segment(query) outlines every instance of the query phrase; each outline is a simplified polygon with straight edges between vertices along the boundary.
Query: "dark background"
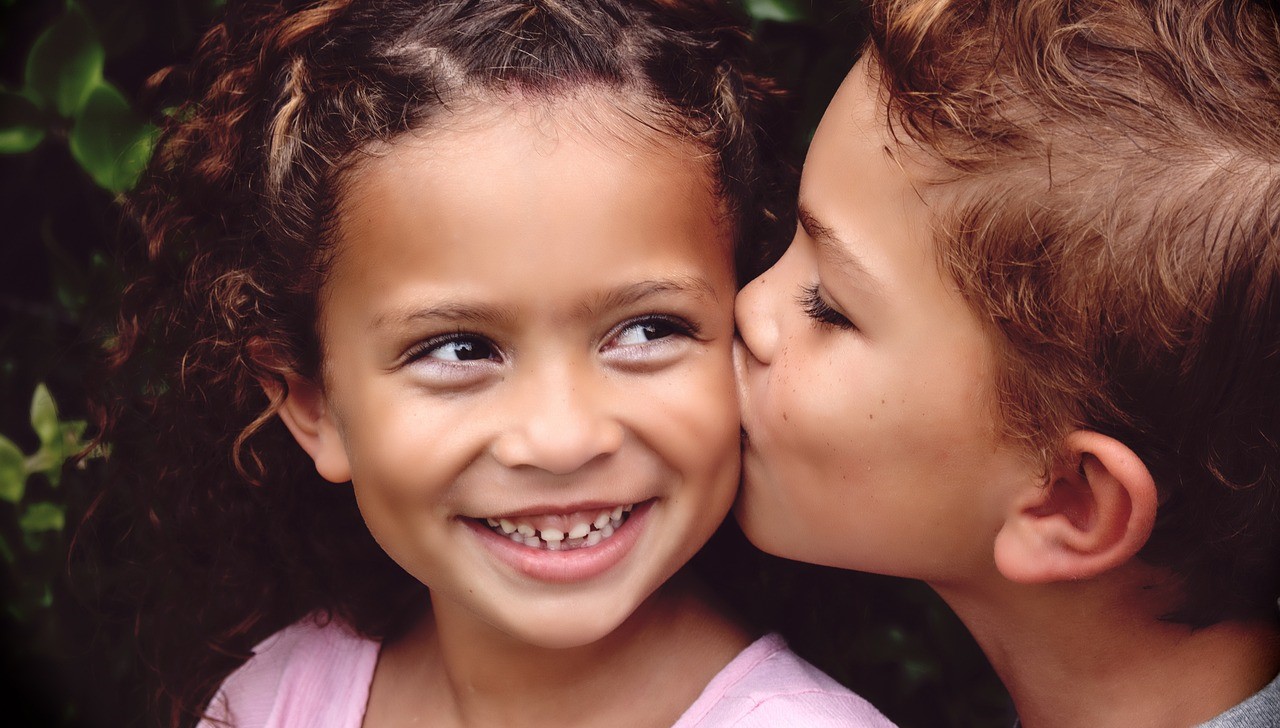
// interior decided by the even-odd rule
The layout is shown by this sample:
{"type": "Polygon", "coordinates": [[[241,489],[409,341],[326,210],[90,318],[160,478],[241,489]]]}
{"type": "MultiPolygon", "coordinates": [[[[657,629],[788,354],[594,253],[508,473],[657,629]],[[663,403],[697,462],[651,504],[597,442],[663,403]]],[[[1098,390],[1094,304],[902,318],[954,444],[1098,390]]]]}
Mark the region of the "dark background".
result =
{"type": "MultiPolygon", "coordinates": [[[[0,701],[7,726],[140,726],[146,697],[138,686],[141,668],[131,649],[128,615],[102,612],[87,596],[94,584],[110,583],[110,573],[88,573],[68,556],[77,524],[94,494],[102,458],[67,462],[83,445],[85,377],[121,283],[112,260],[121,226],[116,196],[131,185],[149,150],[148,107],[142,93],[147,76],[186,57],[222,3],[216,0],[0,0],[0,571],[0,701]]],[[[741,564],[757,584],[758,598],[738,605],[754,617],[782,625],[796,650],[869,699],[902,726],[1008,726],[1013,721],[1006,697],[978,649],[946,607],[923,585],[761,558],[760,564],[741,564]]],[[[797,162],[828,99],[853,61],[862,37],[857,5],[846,0],[738,0],[767,49],[773,71],[792,92],[796,123],[789,153],[797,162]]]]}

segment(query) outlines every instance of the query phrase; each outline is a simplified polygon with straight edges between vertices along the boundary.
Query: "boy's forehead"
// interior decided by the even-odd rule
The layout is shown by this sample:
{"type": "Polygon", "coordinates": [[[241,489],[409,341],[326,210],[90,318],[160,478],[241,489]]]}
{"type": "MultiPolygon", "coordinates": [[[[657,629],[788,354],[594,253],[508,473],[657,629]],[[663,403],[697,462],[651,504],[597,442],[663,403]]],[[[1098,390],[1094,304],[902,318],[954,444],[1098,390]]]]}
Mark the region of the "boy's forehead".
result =
{"type": "Polygon", "coordinates": [[[858,249],[889,240],[915,243],[932,252],[933,212],[940,198],[929,180],[937,177],[936,165],[905,134],[894,134],[874,64],[865,58],[848,74],[825,113],[814,136],[801,179],[800,208],[809,224],[806,228],[824,249],[844,248],[845,254],[860,258],[858,249]]]}

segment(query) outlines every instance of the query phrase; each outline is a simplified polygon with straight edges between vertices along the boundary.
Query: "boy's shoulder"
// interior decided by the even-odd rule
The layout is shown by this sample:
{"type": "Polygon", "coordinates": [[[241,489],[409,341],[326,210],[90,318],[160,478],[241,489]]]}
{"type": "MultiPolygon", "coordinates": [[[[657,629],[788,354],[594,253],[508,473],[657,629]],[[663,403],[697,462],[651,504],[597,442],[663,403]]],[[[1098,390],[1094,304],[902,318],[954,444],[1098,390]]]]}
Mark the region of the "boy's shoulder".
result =
{"type": "Polygon", "coordinates": [[[359,635],[344,623],[311,615],[265,639],[254,648],[253,656],[223,682],[207,709],[199,728],[228,724],[243,728],[303,725],[331,728],[357,728],[361,723],[379,650],[379,643],[359,635]]]}
{"type": "Polygon", "coordinates": [[[893,728],[893,724],[869,703],[840,684],[790,650],[780,635],[769,634],[752,643],[710,681],[700,696],[672,728],[784,728],[788,726],[811,728],[861,727],[870,728],[893,728]]]}
{"type": "Polygon", "coordinates": [[[1199,728],[1280,728],[1280,675],[1277,675],[1271,682],[1249,698],[1222,714],[1198,727],[1199,728]]]}

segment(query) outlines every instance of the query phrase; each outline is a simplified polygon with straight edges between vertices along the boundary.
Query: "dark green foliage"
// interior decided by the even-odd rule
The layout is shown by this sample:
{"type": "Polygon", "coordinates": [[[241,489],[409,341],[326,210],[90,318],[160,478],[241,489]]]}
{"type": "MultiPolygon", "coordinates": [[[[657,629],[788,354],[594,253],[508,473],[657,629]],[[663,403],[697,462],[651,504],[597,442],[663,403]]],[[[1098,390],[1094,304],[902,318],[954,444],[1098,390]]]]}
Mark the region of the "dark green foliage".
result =
{"type": "MultiPolygon", "coordinates": [[[[121,284],[111,262],[121,225],[115,196],[131,187],[150,153],[154,131],[139,101],[146,76],[186,56],[220,4],[219,0],[0,0],[0,311],[0,638],[7,725],[139,726],[144,704],[127,616],[101,612],[81,597],[111,585],[111,573],[86,573],[67,557],[73,532],[93,497],[100,464],[93,455],[69,461],[83,446],[87,366],[97,351],[121,284]]],[[[956,619],[927,588],[917,584],[784,562],[761,555],[758,562],[730,566],[730,575],[767,599],[732,593],[750,619],[783,626],[798,651],[863,693],[903,726],[1007,726],[1007,702],[985,662],[956,619]]],[[[790,150],[797,164],[826,102],[853,61],[861,39],[857,7],[847,0],[740,0],[782,83],[793,92],[796,125],[790,150]]],[[[742,538],[730,524],[723,538],[742,538]]]]}

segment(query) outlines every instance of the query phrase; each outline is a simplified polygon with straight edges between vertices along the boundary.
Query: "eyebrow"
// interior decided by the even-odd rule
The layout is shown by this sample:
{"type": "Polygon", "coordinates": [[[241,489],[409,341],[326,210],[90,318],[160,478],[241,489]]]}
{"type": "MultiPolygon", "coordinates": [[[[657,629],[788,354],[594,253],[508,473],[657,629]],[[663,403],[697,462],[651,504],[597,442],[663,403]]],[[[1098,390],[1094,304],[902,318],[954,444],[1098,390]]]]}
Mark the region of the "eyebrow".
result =
{"type": "Polygon", "coordinates": [[[831,228],[819,221],[809,208],[798,202],[797,209],[798,220],[802,229],[817,245],[821,252],[831,258],[839,269],[848,276],[859,280],[874,292],[880,292],[882,286],[869,269],[844,240],[831,228]]]}
{"type": "Polygon", "coordinates": [[[576,313],[583,317],[590,317],[597,312],[629,307],[651,297],[667,294],[687,295],[702,299],[717,300],[715,288],[703,277],[687,275],[680,275],[668,278],[640,281],[607,291],[580,306],[576,313]]]}
{"type": "Polygon", "coordinates": [[[380,329],[389,325],[396,326],[405,326],[421,320],[427,320],[466,323],[470,322],[492,324],[499,324],[515,318],[511,309],[479,304],[451,303],[443,303],[425,308],[412,307],[381,313],[374,318],[371,328],[380,329]]]}
{"type": "MultiPolygon", "coordinates": [[[[714,300],[718,298],[715,289],[704,277],[680,275],[667,278],[641,281],[603,292],[578,306],[573,313],[576,317],[588,318],[598,312],[631,306],[651,297],[672,293],[714,300]]],[[[412,307],[382,313],[373,318],[372,327],[378,330],[387,326],[405,326],[421,320],[500,325],[516,319],[514,308],[478,304],[449,302],[424,308],[412,307]]]]}

